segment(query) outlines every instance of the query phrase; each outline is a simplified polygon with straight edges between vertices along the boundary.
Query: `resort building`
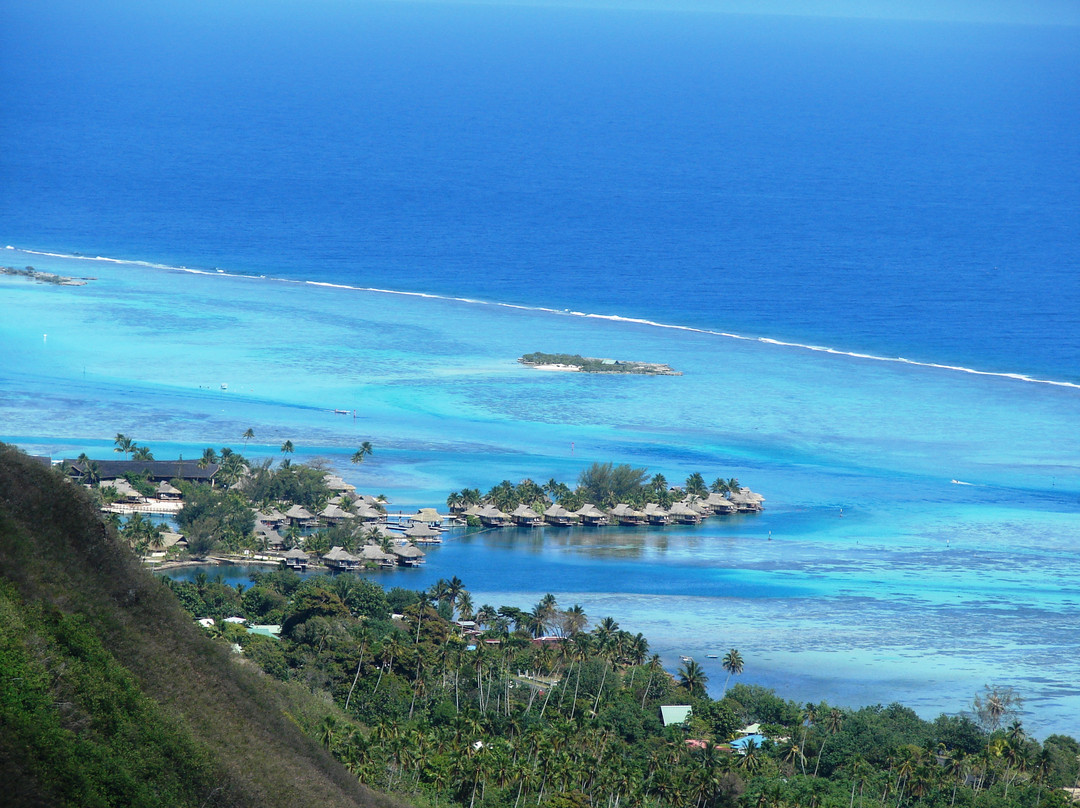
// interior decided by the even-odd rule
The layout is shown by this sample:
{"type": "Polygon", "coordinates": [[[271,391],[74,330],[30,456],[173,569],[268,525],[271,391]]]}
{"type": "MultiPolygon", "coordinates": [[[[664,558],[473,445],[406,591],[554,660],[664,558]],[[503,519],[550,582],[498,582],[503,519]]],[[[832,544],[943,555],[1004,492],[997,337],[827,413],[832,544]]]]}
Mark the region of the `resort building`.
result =
{"type": "Polygon", "coordinates": [[[339,546],[334,546],[329,552],[322,556],[322,561],[328,568],[338,571],[355,571],[359,569],[362,563],[362,559],[349,553],[339,546]]]}
{"type": "Polygon", "coordinates": [[[509,515],[514,524],[520,527],[537,527],[542,524],[542,520],[539,514],[524,504],[519,504],[515,510],[509,515]]]}
{"type": "Polygon", "coordinates": [[[588,526],[595,527],[608,525],[609,521],[607,515],[593,504],[586,503],[575,513],[580,518],[582,526],[588,526]]]}
{"type": "Polygon", "coordinates": [[[121,478],[128,474],[144,476],[154,483],[176,479],[194,482],[211,482],[219,469],[219,465],[213,462],[200,467],[200,461],[168,460],[94,460],[83,462],[76,460],[65,460],[69,475],[78,480],[84,478],[90,470],[91,464],[96,465],[97,479],[112,479],[121,478]]]}
{"type": "Polygon", "coordinates": [[[549,508],[545,510],[543,516],[546,523],[555,526],[564,526],[577,525],[581,518],[576,514],[557,504],[553,504],[549,508]]]}

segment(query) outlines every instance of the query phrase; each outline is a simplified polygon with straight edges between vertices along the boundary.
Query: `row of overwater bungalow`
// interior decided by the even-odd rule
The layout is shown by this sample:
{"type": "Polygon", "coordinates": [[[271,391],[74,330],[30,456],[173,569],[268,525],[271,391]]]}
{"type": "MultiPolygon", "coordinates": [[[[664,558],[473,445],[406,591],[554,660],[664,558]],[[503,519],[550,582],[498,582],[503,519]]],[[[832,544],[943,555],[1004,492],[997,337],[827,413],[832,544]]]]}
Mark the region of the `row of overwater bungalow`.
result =
{"type": "MultiPolygon", "coordinates": [[[[395,540],[390,544],[389,551],[384,551],[381,545],[371,543],[365,544],[355,555],[338,546],[332,547],[330,551],[317,558],[324,566],[333,571],[346,572],[353,572],[372,567],[386,568],[403,567],[414,567],[424,563],[425,554],[406,540],[395,540]]],[[[286,567],[299,571],[305,571],[313,562],[312,555],[299,548],[292,548],[281,557],[286,567]]]]}
{"type": "Polygon", "coordinates": [[[698,524],[708,516],[760,512],[765,498],[747,488],[725,496],[715,492],[704,498],[688,497],[666,509],[655,503],[649,503],[641,511],[627,504],[618,504],[606,512],[595,505],[587,503],[574,512],[555,503],[540,513],[523,503],[510,513],[506,513],[489,504],[471,506],[462,513],[463,517],[475,517],[486,528],[513,526],[536,527],[543,525],[560,526],[579,525],[593,527],[612,525],[628,526],[682,524],[698,524]]]}

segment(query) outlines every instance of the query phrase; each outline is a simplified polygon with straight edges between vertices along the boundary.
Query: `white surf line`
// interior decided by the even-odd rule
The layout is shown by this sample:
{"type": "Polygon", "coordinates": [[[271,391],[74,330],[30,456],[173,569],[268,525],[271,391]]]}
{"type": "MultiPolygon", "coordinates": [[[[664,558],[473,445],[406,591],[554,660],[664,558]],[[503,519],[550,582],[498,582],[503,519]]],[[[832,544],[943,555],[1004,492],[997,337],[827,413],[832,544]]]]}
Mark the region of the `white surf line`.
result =
{"type": "Polygon", "coordinates": [[[962,366],[839,350],[834,348],[791,342],[765,337],[754,337],[711,329],[659,322],[641,318],[574,311],[570,310],[428,293],[316,281],[291,279],[272,276],[244,274],[217,269],[211,270],[187,268],[134,260],[74,255],[22,249],[7,245],[6,249],[19,251],[28,254],[69,259],[96,261],[175,271],[208,276],[262,280],[362,292],[456,302],[473,305],[499,307],[518,310],[604,320],[761,343],[770,345],[852,358],[922,367],[1080,390],[1080,383],[1039,378],[1020,373],[987,371],[962,366]]]}

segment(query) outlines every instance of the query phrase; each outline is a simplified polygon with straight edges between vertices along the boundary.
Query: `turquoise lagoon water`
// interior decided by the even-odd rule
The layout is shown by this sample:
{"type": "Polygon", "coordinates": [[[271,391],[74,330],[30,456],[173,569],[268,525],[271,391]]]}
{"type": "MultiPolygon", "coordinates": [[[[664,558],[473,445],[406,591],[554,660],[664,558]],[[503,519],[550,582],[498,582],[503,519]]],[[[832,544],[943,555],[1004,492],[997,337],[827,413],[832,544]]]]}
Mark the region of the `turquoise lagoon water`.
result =
{"type": "Polygon", "coordinates": [[[11,252],[15,264],[98,278],[82,288],[61,288],[0,279],[11,315],[1,324],[4,439],[55,457],[111,453],[111,436],[120,430],[164,456],[197,456],[206,444],[240,447],[243,430],[255,429],[248,454],[277,458],[282,441],[293,440],[297,459],[325,458],[362,491],[387,494],[401,508],[442,504],[451,490],[525,478],[573,480],[594,459],[635,463],[679,481],[692,471],[740,479],[768,496],[763,515],[710,521],[699,528],[517,531],[451,534],[420,569],[376,576],[384,584],[424,587],[441,577],[462,576],[479,603],[531,605],[549,590],[564,604],[580,602],[594,619],[612,614],[628,629],[645,633],[673,669],[683,653],[700,658],[737,646],[749,662],[744,680],[776,687],[788,697],[852,704],[903,701],[927,715],[963,709],[984,683],[1010,683],[1027,696],[1028,723],[1035,731],[1074,731],[1080,700],[1075,628],[1080,611],[1080,488],[1075,427],[1080,401],[1076,388],[863,358],[634,323],[479,303],[11,252]],[[572,347],[586,353],[668,362],[685,373],[678,377],[610,377],[534,371],[513,361],[528,349],[572,347]],[[376,453],[360,467],[347,460],[361,440],[372,440],[376,453]]]}
{"type": "Polygon", "coordinates": [[[1080,248],[1076,212],[1080,207],[1080,28],[405,2],[156,4],[11,1],[0,13],[0,246],[0,263],[98,278],[83,288],[56,288],[0,276],[0,438],[53,457],[113,456],[112,436],[122,431],[166,458],[227,444],[269,458],[290,439],[300,460],[323,457],[364,492],[385,493],[402,508],[443,504],[449,491],[523,478],[572,480],[592,460],[637,463],[678,482],[691,472],[738,478],[768,497],[764,514],[687,528],[454,534],[420,568],[378,578],[413,587],[458,574],[481,602],[530,606],[546,592],[647,635],[668,664],[737,647],[747,661],[743,680],[776,687],[787,697],[852,705],[900,700],[926,715],[963,710],[984,684],[1010,684],[1025,695],[1029,731],[1080,733],[1080,248]],[[609,377],[530,371],[513,360],[536,349],[670,363],[682,377],[609,377]],[[347,461],[361,440],[376,447],[362,467],[347,461]]]}

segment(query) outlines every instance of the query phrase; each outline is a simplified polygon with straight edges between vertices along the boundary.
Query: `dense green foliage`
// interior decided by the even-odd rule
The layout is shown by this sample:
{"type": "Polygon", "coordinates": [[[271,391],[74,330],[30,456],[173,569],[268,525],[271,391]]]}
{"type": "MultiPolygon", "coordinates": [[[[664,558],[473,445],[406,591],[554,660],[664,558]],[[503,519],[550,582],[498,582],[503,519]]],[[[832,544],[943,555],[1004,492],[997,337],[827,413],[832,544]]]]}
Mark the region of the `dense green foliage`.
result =
{"type": "MultiPolygon", "coordinates": [[[[346,710],[346,718],[320,727],[321,741],[365,781],[422,803],[495,808],[530,805],[632,806],[855,806],[1062,806],[1065,798],[1057,787],[1073,784],[1077,776],[1076,741],[1056,735],[1039,745],[1013,719],[1017,703],[1008,689],[990,688],[978,702],[997,707],[926,721],[899,704],[846,710],[823,703],[799,705],[759,686],[736,683],[717,701],[705,695],[705,670],[689,659],[674,676],[664,671],[645,638],[625,631],[610,617],[591,628],[579,605],[563,609],[549,595],[530,609],[484,604],[475,609],[462,580],[441,580],[428,592],[381,591],[375,584],[352,575],[308,577],[277,571],[253,576],[250,586],[236,588],[205,578],[169,585],[196,616],[241,615],[256,623],[280,619],[286,628],[278,641],[230,628],[223,631],[272,676],[326,693],[346,710]],[[758,721],[770,740],[739,755],[727,745],[741,726],[758,721]],[[688,703],[694,709],[687,727],[662,727],[659,706],[688,703]],[[450,618],[474,619],[481,634],[464,634],[450,618]],[[387,620],[387,608],[403,614],[403,620],[387,620]],[[562,639],[536,639],[553,633],[562,639]]],[[[722,660],[727,678],[740,676],[746,663],[734,648],[722,660]]]]}
{"type": "Polygon", "coordinates": [[[588,502],[607,509],[622,502],[638,509],[652,502],[666,508],[685,496],[704,498],[711,492],[722,494],[740,491],[740,484],[736,478],[717,478],[710,486],[706,486],[701,472],[690,473],[684,489],[672,488],[662,473],[649,478],[647,469],[621,464],[594,462],[580,472],[575,489],[553,478],[542,486],[527,478],[516,484],[504,479],[483,495],[479,489],[465,489],[453,492],[447,497],[447,505],[453,510],[486,503],[508,513],[523,503],[540,514],[552,501],[573,512],[588,502]]]}
{"type": "Polygon", "coordinates": [[[178,605],[170,590],[142,568],[99,515],[85,492],[9,447],[0,445],[0,769],[4,774],[4,806],[344,806],[401,804],[370,793],[314,740],[318,726],[341,711],[299,684],[277,682],[235,654],[227,643],[212,641],[178,605]]]}
{"type": "Polygon", "coordinates": [[[530,365],[561,365],[579,368],[582,372],[599,373],[617,373],[647,375],[672,375],[673,371],[666,365],[642,362],[627,361],[613,362],[600,358],[585,357],[575,354],[532,352],[522,356],[518,362],[530,365]]]}

